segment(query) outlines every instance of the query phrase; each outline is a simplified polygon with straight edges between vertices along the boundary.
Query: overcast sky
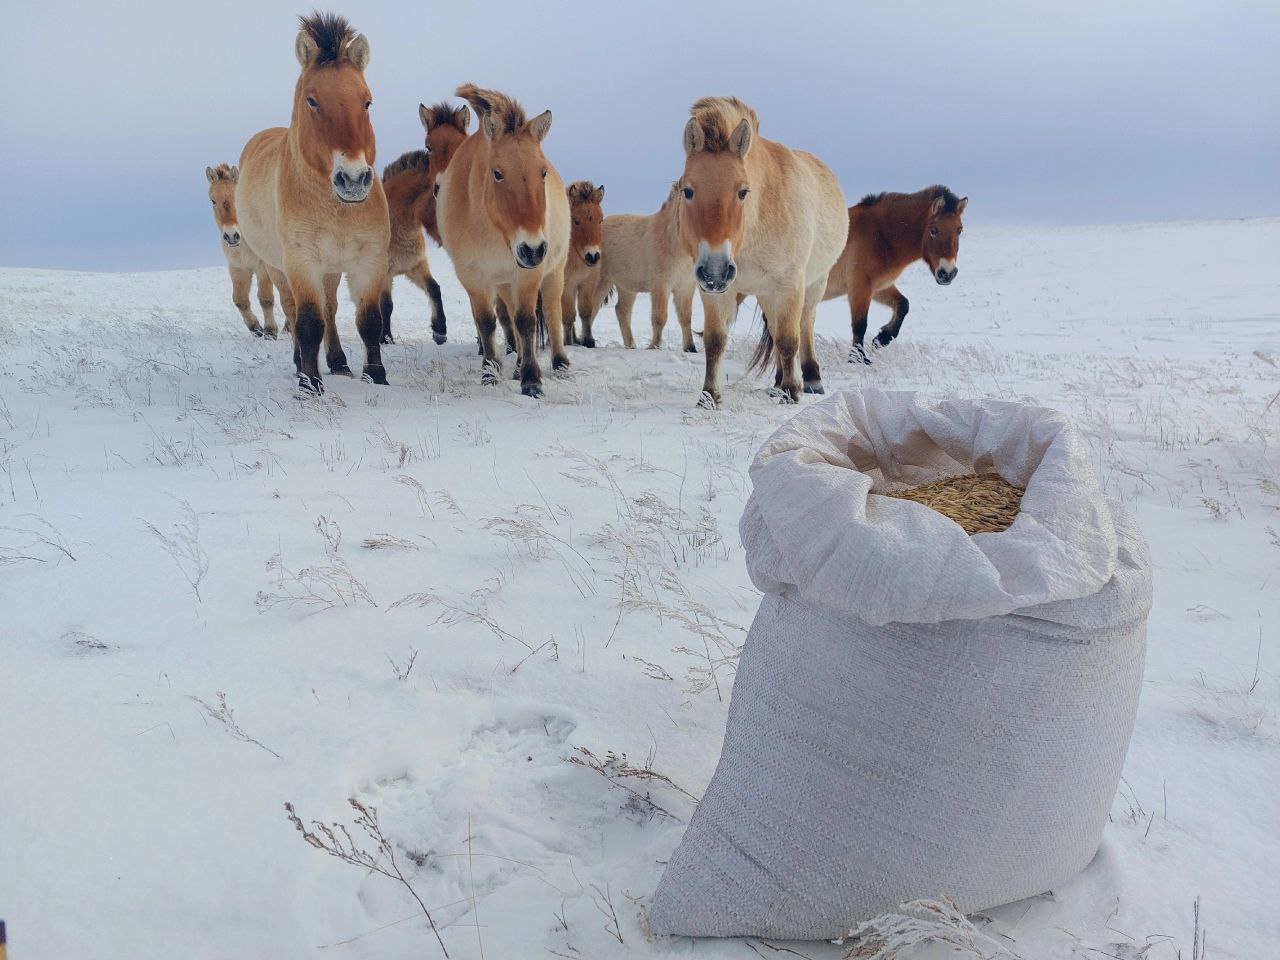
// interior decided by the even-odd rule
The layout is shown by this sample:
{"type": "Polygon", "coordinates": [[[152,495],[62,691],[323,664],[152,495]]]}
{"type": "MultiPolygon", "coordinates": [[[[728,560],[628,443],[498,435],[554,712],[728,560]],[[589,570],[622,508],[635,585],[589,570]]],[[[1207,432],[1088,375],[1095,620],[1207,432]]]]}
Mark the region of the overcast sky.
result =
{"type": "MultiPolygon", "coordinates": [[[[867,191],[916,189],[939,181],[970,197],[968,223],[1075,223],[1280,215],[1280,3],[1275,0],[1149,0],[1069,3],[901,2],[876,11],[854,1],[588,3],[416,0],[339,6],[369,38],[379,167],[423,142],[415,106],[447,97],[460,82],[472,81],[514,93],[533,114],[550,107],[555,120],[545,148],[566,181],[585,177],[607,185],[606,212],[655,210],[682,164],[680,138],[690,102],[702,94],[733,93],[758,109],[764,135],[817,153],[838,173],[850,203],[867,191]]],[[[246,139],[259,129],[287,123],[297,68],[292,50],[300,4],[258,0],[97,4],[8,0],[0,82],[0,265],[111,269],[157,269],[221,263],[202,169],[221,161],[235,162],[246,139]]]]}

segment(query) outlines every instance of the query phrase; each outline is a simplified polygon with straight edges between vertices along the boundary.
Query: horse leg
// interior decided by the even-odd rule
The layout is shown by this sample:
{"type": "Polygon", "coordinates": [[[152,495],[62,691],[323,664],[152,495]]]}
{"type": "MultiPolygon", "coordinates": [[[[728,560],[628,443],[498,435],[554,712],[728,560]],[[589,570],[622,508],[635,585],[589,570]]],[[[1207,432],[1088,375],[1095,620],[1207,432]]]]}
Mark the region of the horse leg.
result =
{"type": "Polygon", "coordinates": [[[319,395],[325,392],[318,368],[319,352],[325,331],[325,275],[310,264],[290,264],[286,266],[288,287],[294,304],[294,314],[291,325],[293,335],[295,364],[299,389],[305,393],[319,395]]]}
{"type": "Polygon", "coordinates": [[[848,362],[870,364],[871,362],[864,349],[864,342],[871,299],[870,283],[856,279],[849,292],[848,297],[851,314],[852,336],[852,345],[848,362]]]}
{"type": "Polygon", "coordinates": [[[721,362],[727,339],[727,324],[735,309],[732,298],[701,293],[704,312],[704,327],[705,373],[703,389],[698,402],[699,406],[715,409],[722,400],[719,387],[721,376],[721,362]]]}
{"type": "Polygon", "coordinates": [[[813,394],[825,394],[825,389],[822,380],[816,353],[815,333],[816,310],[825,290],[826,281],[824,279],[806,289],[801,321],[800,336],[801,377],[803,382],[803,392],[813,394]]]}
{"type": "Polygon", "coordinates": [[[691,290],[686,293],[678,291],[675,292],[675,308],[678,322],[681,328],[683,352],[697,353],[692,330],[692,310],[693,294],[691,290]]]}
{"type": "Polygon", "coordinates": [[[576,345],[578,341],[575,326],[578,292],[576,288],[571,288],[566,285],[561,295],[561,311],[565,346],[576,345]]]}
{"type": "Polygon", "coordinates": [[[279,294],[281,307],[285,317],[285,332],[292,334],[296,315],[296,302],[294,298],[285,273],[272,267],[266,267],[267,273],[279,294]]]}
{"type": "Polygon", "coordinates": [[[272,282],[265,265],[260,265],[256,273],[257,289],[258,300],[264,317],[264,335],[270,339],[278,339],[278,328],[274,313],[274,292],[272,282]]]}
{"type": "MultiPolygon", "coordinates": [[[[518,367],[523,395],[533,398],[541,398],[543,394],[541,370],[538,363],[536,347],[538,287],[531,284],[514,293],[514,325],[518,346],[518,367]]],[[[559,300],[558,292],[555,300],[557,313],[559,300]]],[[[563,351],[562,344],[557,347],[563,351]]],[[[560,334],[558,327],[555,333],[560,334]]]]}
{"type": "Polygon", "coordinates": [[[668,319],[668,304],[670,293],[667,289],[655,289],[651,294],[651,339],[647,349],[659,349],[661,345],[662,334],[668,319]]]}
{"type": "Polygon", "coordinates": [[[579,315],[582,322],[582,330],[581,345],[587,348],[594,348],[596,344],[592,331],[594,320],[608,295],[612,285],[602,273],[592,286],[589,297],[582,297],[579,301],[579,315]]]}
{"type": "Polygon", "coordinates": [[[336,320],[337,306],[337,291],[342,276],[339,272],[324,275],[323,287],[324,291],[323,336],[327,366],[331,375],[353,376],[344,351],[341,345],[336,320]]]}
{"type": "Polygon", "coordinates": [[[431,303],[431,326],[433,341],[439,345],[447,343],[447,324],[440,286],[433,278],[428,261],[424,257],[407,272],[409,280],[425,292],[431,303]]]}
{"type": "Polygon", "coordinates": [[[878,303],[888,306],[894,311],[890,320],[879,332],[874,341],[874,346],[885,347],[899,335],[904,320],[909,310],[909,301],[893,284],[886,288],[875,293],[872,298],[878,303]]]}
{"type": "Polygon", "coordinates": [[[380,338],[381,344],[386,345],[394,344],[391,326],[391,319],[394,308],[394,302],[392,293],[394,277],[388,273],[379,301],[383,324],[383,328],[380,338]]]}
{"type": "Polygon", "coordinates": [[[631,320],[632,311],[636,297],[636,293],[632,291],[625,291],[619,288],[617,292],[617,302],[615,308],[616,315],[624,346],[627,349],[634,349],[635,345],[632,333],[631,320]]]}
{"type": "MultiPolygon", "coordinates": [[[[565,315],[562,311],[564,299],[564,277],[563,270],[554,270],[544,278],[541,288],[539,302],[543,313],[551,351],[553,371],[569,368],[570,360],[566,351],[569,336],[566,332],[564,325],[565,315]]],[[[574,312],[571,308],[567,315],[571,331],[573,322],[574,312]]]]}
{"type": "Polygon", "coordinates": [[[506,350],[508,354],[517,352],[517,340],[515,328],[511,316],[511,312],[504,301],[499,299],[496,305],[496,320],[502,327],[504,334],[506,350]]]}
{"type": "Polygon", "coordinates": [[[776,385],[780,392],[781,403],[797,403],[800,395],[800,383],[796,375],[796,357],[800,344],[800,331],[805,299],[801,291],[785,292],[779,297],[772,296],[759,299],[762,311],[768,319],[767,325],[777,360],[776,385]]]}
{"type": "Polygon", "coordinates": [[[251,334],[257,337],[263,337],[263,330],[257,318],[251,311],[249,296],[253,274],[251,270],[237,267],[230,267],[229,271],[232,283],[233,302],[242,317],[243,321],[251,334]]]}
{"type": "Polygon", "coordinates": [[[502,357],[496,353],[496,333],[498,322],[494,299],[491,293],[467,290],[478,334],[480,353],[483,357],[481,383],[487,386],[498,385],[502,372],[502,357]]]}
{"type": "MultiPolygon", "coordinates": [[[[356,307],[358,331],[365,348],[365,361],[362,371],[362,380],[385,386],[388,382],[380,351],[386,326],[381,307],[391,282],[385,256],[364,262],[347,273],[348,290],[356,307]]],[[[336,315],[336,282],[332,291],[334,298],[334,312],[336,315]]],[[[334,324],[334,344],[338,343],[334,324]]],[[[333,373],[333,360],[329,359],[330,369],[333,373]]],[[[345,355],[341,359],[345,367],[345,355]]]]}

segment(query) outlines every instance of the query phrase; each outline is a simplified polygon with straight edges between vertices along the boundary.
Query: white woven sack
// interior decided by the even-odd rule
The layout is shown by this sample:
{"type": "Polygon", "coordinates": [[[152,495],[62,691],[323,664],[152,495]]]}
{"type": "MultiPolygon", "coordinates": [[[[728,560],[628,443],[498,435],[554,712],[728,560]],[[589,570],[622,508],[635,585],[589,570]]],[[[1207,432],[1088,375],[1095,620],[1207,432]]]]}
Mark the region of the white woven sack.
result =
{"type": "Polygon", "coordinates": [[[767,440],[750,469],[753,488],[740,528],[752,580],[765,594],[742,652],[719,766],[650,903],[650,921],[655,933],[826,940],[907,900],[949,894],[967,913],[1041,893],[1072,879],[1095,855],[1127,752],[1141,681],[1151,589],[1147,546],[1126,510],[1103,499],[1086,446],[1069,420],[1054,411],[1012,403],[957,401],[930,406],[910,394],[850,390],[802,411],[767,440]],[[972,535],[926,506],[876,493],[973,471],[995,471],[1026,490],[1018,517],[1005,533],[972,535]]]}

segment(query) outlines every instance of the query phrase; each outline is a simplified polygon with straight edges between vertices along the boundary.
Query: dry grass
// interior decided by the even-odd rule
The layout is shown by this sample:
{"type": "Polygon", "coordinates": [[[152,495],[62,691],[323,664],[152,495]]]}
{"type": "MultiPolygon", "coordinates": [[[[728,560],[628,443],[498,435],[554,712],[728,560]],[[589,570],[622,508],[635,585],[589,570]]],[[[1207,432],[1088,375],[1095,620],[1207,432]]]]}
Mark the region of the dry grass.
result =
{"type": "Polygon", "coordinates": [[[996,473],[985,473],[951,477],[886,494],[891,497],[910,500],[931,508],[957,523],[969,534],[1003,532],[1011,526],[1019,511],[1024,489],[1015,486],[996,473]]]}

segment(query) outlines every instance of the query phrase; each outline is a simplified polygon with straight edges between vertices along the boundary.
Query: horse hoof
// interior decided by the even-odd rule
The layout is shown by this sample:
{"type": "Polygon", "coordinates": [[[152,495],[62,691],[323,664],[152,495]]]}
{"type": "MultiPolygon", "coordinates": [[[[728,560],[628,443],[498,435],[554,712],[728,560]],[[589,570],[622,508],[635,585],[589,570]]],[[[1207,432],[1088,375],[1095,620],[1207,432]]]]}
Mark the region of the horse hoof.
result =
{"type": "Polygon", "coordinates": [[[893,335],[889,334],[882,330],[873,341],[873,348],[878,349],[886,347],[891,343],[894,338],[893,335]]]}
{"type": "Polygon", "coordinates": [[[388,385],[385,369],[381,364],[366,364],[363,370],[361,379],[365,382],[380,385],[388,385]]]}
{"type": "Polygon", "coordinates": [[[297,385],[300,392],[299,396],[303,398],[308,397],[317,397],[323,395],[324,391],[323,383],[319,377],[313,377],[303,373],[297,373],[297,385]]]}
{"type": "Polygon", "coordinates": [[[720,398],[709,391],[704,390],[700,395],[697,405],[698,408],[710,410],[715,410],[719,408],[720,402],[720,398]]]}
{"type": "Polygon", "coordinates": [[[278,330],[273,328],[268,328],[260,335],[265,339],[273,340],[274,341],[278,339],[278,330]]]}
{"type": "Polygon", "coordinates": [[[860,363],[866,365],[871,365],[872,361],[866,354],[864,350],[861,346],[855,345],[850,351],[848,359],[848,363],[860,363]]]}
{"type": "Polygon", "coordinates": [[[541,384],[533,382],[522,384],[521,391],[523,395],[535,399],[541,399],[545,396],[541,384]]]}
{"type": "Polygon", "coordinates": [[[595,348],[596,342],[593,337],[584,337],[581,341],[581,346],[588,348],[595,348]]]}
{"type": "Polygon", "coordinates": [[[803,391],[807,394],[825,394],[825,387],[821,381],[813,381],[804,383],[803,391]]]}
{"type": "Polygon", "coordinates": [[[695,354],[698,352],[696,347],[697,346],[691,343],[683,347],[683,352],[695,354]]]}
{"type": "Polygon", "coordinates": [[[257,338],[263,338],[264,334],[263,330],[260,326],[248,327],[250,333],[257,338]]]}
{"type": "Polygon", "coordinates": [[[432,337],[434,342],[438,345],[444,345],[447,341],[447,335],[444,333],[439,333],[433,332],[432,337]]]}
{"type": "Polygon", "coordinates": [[[395,341],[394,337],[389,333],[383,335],[380,341],[382,345],[393,345],[395,341]]]}
{"type": "Polygon", "coordinates": [[[776,385],[768,388],[766,392],[769,397],[776,399],[780,398],[785,394],[781,387],[776,385]]]}
{"type": "Polygon", "coordinates": [[[779,405],[790,405],[799,403],[798,395],[793,395],[792,393],[784,391],[779,397],[779,405]]]}
{"type": "Polygon", "coordinates": [[[571,364],[568,357],[553,357],[552,366],[554,370],[563,370],[569,368],[571,364]]]}
{"type": "Polygon", "coordinates": [[[345,363],[329,364],[329,374],[335,376],[340,376],[355,377],[349,366],[345,363]]]}

